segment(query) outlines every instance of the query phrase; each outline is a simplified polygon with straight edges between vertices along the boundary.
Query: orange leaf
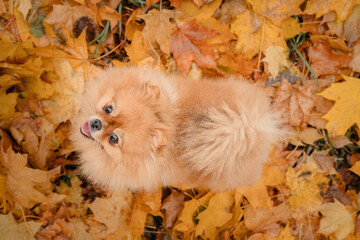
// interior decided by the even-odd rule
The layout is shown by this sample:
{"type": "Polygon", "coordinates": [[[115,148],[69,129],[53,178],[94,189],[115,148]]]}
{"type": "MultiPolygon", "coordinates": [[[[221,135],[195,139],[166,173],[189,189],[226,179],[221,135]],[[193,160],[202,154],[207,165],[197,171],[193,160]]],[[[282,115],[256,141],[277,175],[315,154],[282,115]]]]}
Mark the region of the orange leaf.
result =
{"type": "Polygon", "coordinates": [[[308,54],[312,62],[311,66],[316,76],[332,74],[336,74],[337,70],[348,65],[352,58],[349,56],[335,53],[332,51],[329,43],[325,41],[319,41],[318,44],[313,47],[309,48],[308,54]]]}
{"type": "Polygon", "coordinates": [[[216,66],[212,50],[205,40],[216,35],[217,31],[208,28],[203,26],[199,26],[194,20],[187,22],[176,31],[174,33],[172,36],[172,42],[171,51],[182,72],[187,73],[193,60],[198,66],[203,67],[215,68],[216,66]]]}

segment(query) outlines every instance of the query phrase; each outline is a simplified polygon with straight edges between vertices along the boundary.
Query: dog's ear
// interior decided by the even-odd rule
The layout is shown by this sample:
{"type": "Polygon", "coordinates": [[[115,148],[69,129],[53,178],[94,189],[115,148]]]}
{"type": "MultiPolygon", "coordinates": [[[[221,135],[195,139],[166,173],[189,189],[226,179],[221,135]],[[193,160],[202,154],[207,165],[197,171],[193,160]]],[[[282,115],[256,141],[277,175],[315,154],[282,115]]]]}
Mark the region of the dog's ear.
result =
{"type": "Polygon", "coordinates": [[[155,99],[158,99],[160,95],[160,89],[156,86],[148,84],[150,83],[145,83],[145,86],[147,93],[155,99]]]}
{"type": "Polygon", "coordinates": [[[154,132],[153,137],[154,143],[157,149],[158,149],[166,145],[168,141],[165,131],[159,129],[154,132]]]}

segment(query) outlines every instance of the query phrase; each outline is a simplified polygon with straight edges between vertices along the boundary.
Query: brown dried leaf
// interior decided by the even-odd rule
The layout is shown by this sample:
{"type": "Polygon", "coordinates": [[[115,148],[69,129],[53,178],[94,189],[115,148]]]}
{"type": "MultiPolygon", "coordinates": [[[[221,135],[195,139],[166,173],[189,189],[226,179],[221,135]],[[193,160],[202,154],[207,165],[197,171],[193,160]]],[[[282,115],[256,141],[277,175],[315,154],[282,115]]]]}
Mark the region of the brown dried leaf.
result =
{"type": "Polygon", "coordinates": [[[331,48],[329,43],[326,41],[319,41],[314,46],[309,48],[308,53],[311,60],[311,67],[316,75],[316,76],[332,74],[335,74],[340,68],[348,66],[352,58],[352,57],[346,55],[334,53],[331,48]]]}
{"type": "Polygon", "coordinates": [[[184,202],[185,196],[183,193],[173,189],[171,189],[171,194],[166,197],[163,201],[161,209],[164,213],[165,217],[165,225],[164,223],[165,228],[172,228],[173,225],[178,216],[183,209],[184,207],[184,202]]]}
{"type": "Polygon", "coordinates": [[[189,71],[192,60],[200,67],[216,68],[216,63],[214,59],[213,49],[206,43],[206,39],[207,39],[216,35],[217,31],[198,25],[194,20],[187,22],[174,32],[172,36],[172,40],[171,53],[173,53],[175,59],[180,68],[181,71],[186,73],[189,71]]]}
{"type": "Polygon", "coordinates": [[[281,232],[281,227],[279,223],[287,223],[287,222],[291,215],[290,209],[287,203],[282,203],[271,210],[262,208],[258,208],[255,210],[250,206],[245,208],[244,217],[245,226],[250,230],[256,233],[265,232],[269,232],[272,236],[276,236],[281,232]]]}

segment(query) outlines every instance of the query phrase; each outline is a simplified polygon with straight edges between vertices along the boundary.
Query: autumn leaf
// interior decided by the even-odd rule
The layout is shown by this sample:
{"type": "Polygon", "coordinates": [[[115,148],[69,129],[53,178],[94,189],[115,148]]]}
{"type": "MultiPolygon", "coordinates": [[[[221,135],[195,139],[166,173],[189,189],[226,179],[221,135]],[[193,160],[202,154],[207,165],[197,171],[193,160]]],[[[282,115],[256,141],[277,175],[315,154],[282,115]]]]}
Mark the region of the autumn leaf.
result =
{"type": "Polygon", "coordinates": [[[311,1],[307,1],[306,7],[304,11],[304,13],[309,14],[316,14],[317,19],[318,18],[328,12],[334,11],[336,12],[339,19],[342,20],[346,19],[350,11],[353,7],[354,5],[359,4],[357,0],[344,1],[330,0],[309,0],[311,1]]]}
{"type": "Polygon", "coordinates": [[[15,220],[11,213],[9,213],[6,215],[1,214],[0,217],[0,231],[2,234],[1,238],[4,239],[35,239],[34,237],[37,232],[43,224],[42,222],[29,221],[18,223],[15,220]]]}
{"type": "Polygon", "coordinates": [[[267,1],[269,2],[258,0],[250,0],[249,2],[251,5],[254,11],[258,14],[260,14],[270,19],[274,23],[278,25],[284,20],[290,16],[299,14],[301,11],[299,7],[300,5],[303,1],[301,0],[297,0],[275,1],[267,1]]]}
{"type": "Polygon", "coordinates": [[[207,194],[203,196],[199,199],[194,198],[189,201],[184,202],[184,207],[180,214],[178,219],[178,223],[175,225],[174,229],[184,232],[193,230],[194,229],[196,225],[193,219],[194,215],[199,212],[197,212],[200,206],[205,206],[209,200],[210,199],[214,196],[214,193],[210,192],[207,193],[207,194]]]}
{"type": "Polygon", "coordinates": [[[313,47],[309,48],[308,54],[311,59],[311,66],[316,76],[331,74],[335,74],[339,68],[346,67],[350,63],[351,57],[346,55],[335,53],[331,50],[329,43],[325,41],[320,41],[313,47]]]}
{"type": "Polygon", "coordinates": [[[115,232],[120,229],[123,233],[123,236],[126,237],[126,236],[130,237],[130,232],[124,229],[128,229],[128,225],[127,221],[128,215],[131,209],[132,196],[130,192],[126,191],[112,194],[110,198],[104,199],[106,198],[96,198],[95,201],[90,204],[89,207],[94,214],[94,218],[95,220],[105,224],[107,227],[107,234],[111,234],[115,232]]]}
{"type": "Polygon", "coordinates": [[[335,199],[333,203],[327,203],[323,204],[320,208],[320,212],[321,212],[323,216],[320,222],[320,226],[318,232],[327,235],[334,233],[336,239],[345,239],[348,235],[354,231],[354,223],[350,212],[346,208],[345,206],[335,199]]]}
{"type": "Polygon", "coordinates": [[[275,46],[271,46],[264,50],[265,57],[262,60],[262,61],[267,63],[269,71],[273,77],[277,77],[276,76],[280,70],[280,68],[284,66],[287,67],[288,65],[287,57],[286,57],[284,53],[285,49],[281,48],[283,47],[275,46]]]}
{"type": "Polygon", "coordinates": [[[147,14],[140,15],[139,17],[145,20],[146,24],[142,32],[145,38],[152,44],[156,41],[159,45],[161,50],[166,54],[170,55],[171,41],[171,36],[173,32],[176,28],[176,25],[169,20],[174,17],[175,13],[169,10],[164,10],[160,11],[155,9],[151,9],[147,14]]]}
{"type": "Polygon", "coordinates": [[[186,73],[189,71],[191,64],[193,60],[199,67],[205,67],[212,68],[216,67],[216,65],[213,52],[206,42],[206,39],[215,36],[217,32],[206,27],[197,25],[194,20],[187,22],[172,34],[172,40],[171,53],[173,53],[175,59],[179,66],[180,70],[186,73]]]}
{"type": "Polygon", "coordinates": [[[227,212],[226,209],[231,207],[234,202],[234,197],[232,193],[228,192],[222,192],[224,193],[219,193],[214,196],[210,199],[208,207],[196,217],[199,221],[196,227],[196,235],[201,235],[203,232],[210,240],[214,240],[216,236],[217,230],[216,228],[224,225],[228,221],[233,217],[233,213],[227,212]]]}
{"type": "Polygon", "coordinates": [[[349,128],[355,123],[360,124],[360,112],[358,107],[360,103],[359,93],[360,89],[360,80],[357,78],[350,77],[342,75],[345,81],[338,83],[333,83],[331,87],[318,94],[324,97],[335,101],[335,105],[323,118],[328,119],[327,128],[331,135],[344,135],[349,128]]]}
{"type": "Polygon", "coordinates": [[[44,202],[47,198],[45,194],[49,194],[52,189],[50,179],[54,178],[60,172],[60,168],[53,169],[49,171],[45,171],[26,167],[27,161],[27,156],[23,154],[17,153],[10,149],[5,153],[1,147],[1,157],[0,159],[2,164],[6,169],[8,174],[6,181],[6,185],[9,192],[20,205],[27,208],[31,208],[35,203],[44,202]]]}
{"type": "Polygon", "coordinates": [[[84,6],[79,6],[59,5],[55,4],[54,6],[53,4],[53,11],[47,15],[47,16],[44,21],[54,26],[59,28],[64,25],[65,26],[70,30],[72,31],[74,22],[81,17],[86,16],[90,17],[91,18],[95,21],[96,21],[96,14],[90,9],[84,6]]]}
{"type": "Polygon", "coordinates": [[[319,209],[322,203],[322,200],[320,196],[320,184],[326,184],[328,181],[328,179],[316,171],[316,167],[314,163],[308,163],[303,166],[301,170],[297,172],[291,167],[288,168],[286,175],[287,185],[289,189],[291,194],[289,198],[289,204],[290,208],[294,211],[294,216],[297,217],[301,216],[307,212],[313,212],[319,209]]]}

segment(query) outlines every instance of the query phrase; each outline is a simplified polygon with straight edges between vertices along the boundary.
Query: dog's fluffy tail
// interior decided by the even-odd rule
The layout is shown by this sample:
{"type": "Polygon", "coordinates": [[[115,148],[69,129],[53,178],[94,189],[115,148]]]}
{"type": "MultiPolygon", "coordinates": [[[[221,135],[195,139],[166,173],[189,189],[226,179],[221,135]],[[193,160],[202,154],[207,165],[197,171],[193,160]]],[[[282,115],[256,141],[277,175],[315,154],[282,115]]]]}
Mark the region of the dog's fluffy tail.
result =
{"type": "Polygon", "coordinates": [[[255,182],[262,175],[262,164],[267,161],[270,146],[278,140],[281,134],[278,117],[267,107],[262,108],[265,111],[247,112],[235,111],[226,104],[220,107],[207,109],[205,113],[197,114],[189,118],[189,122],[185,124],[180,136],[182,162],[187,165],[190,171],[198,173],[198,176],[208,179],[212,182],[211,188],[220,190],[249,185],[255,182]],[[217,186],[213,186],[215,181],[217,186]]]}

